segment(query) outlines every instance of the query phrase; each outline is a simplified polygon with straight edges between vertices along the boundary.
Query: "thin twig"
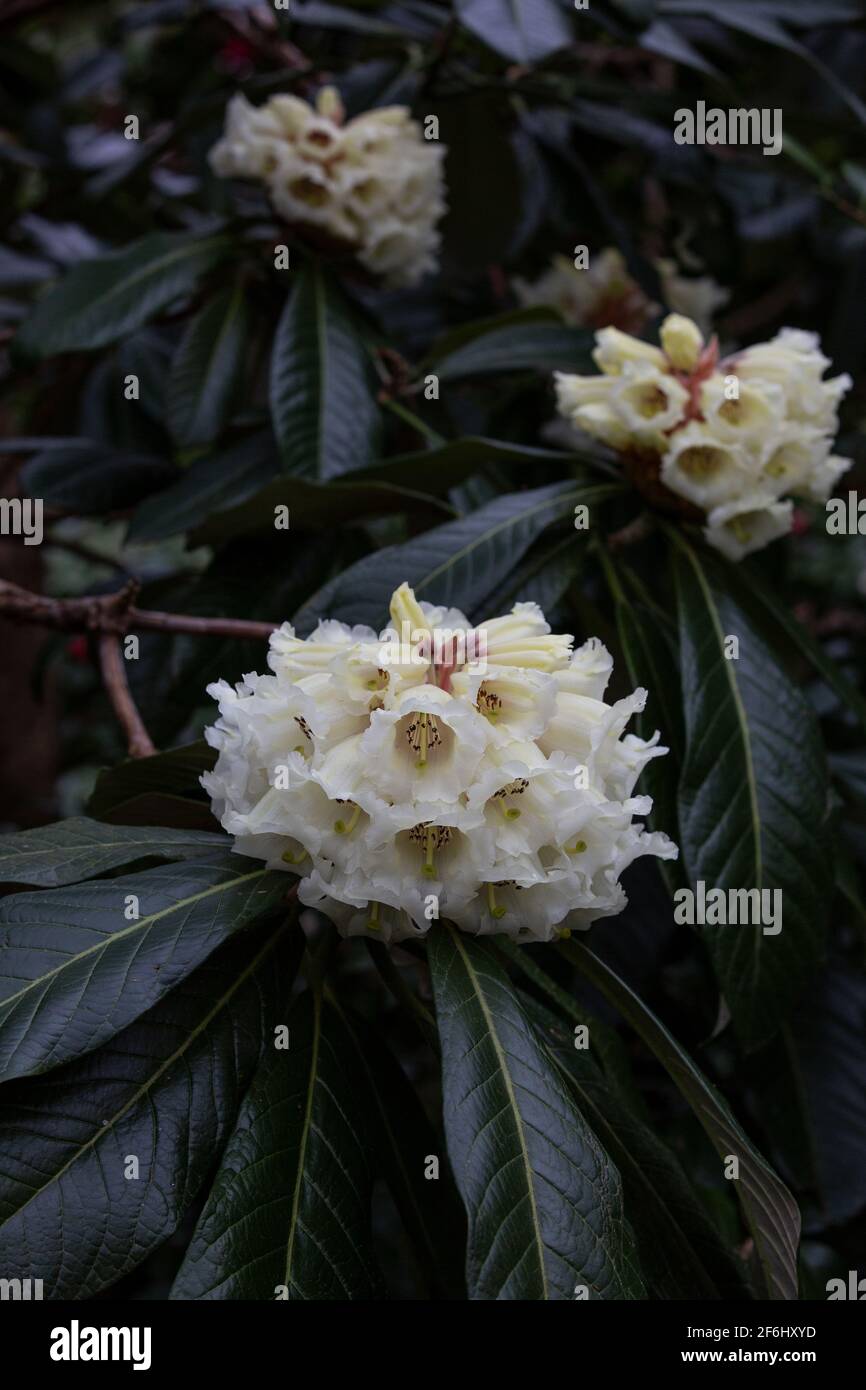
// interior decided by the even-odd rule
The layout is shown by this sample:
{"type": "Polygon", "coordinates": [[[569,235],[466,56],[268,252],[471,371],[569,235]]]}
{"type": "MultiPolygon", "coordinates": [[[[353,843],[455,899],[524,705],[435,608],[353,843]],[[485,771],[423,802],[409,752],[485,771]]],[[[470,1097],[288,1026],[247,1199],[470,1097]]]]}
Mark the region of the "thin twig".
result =
{"type": "Polygon", "coordinates": [[[129,610],[130,625],[152,630],[181,633],[218,636],[242,639],[267,640],[278,625],[274,623],[237,619],[201,617],[138,609],[132,606],[129,610]]]}
{"type": "Polygon", "coordinates": [[[136,629],[260,640],[266,640],[278,624],[247,620],[177,614],[136,608],[133,601],[140,587],[133,581],[110,595],[55,598],[31,592],[7,581],[0,581],[0,616],[12,621],[64,631],[85,631],[108,632],[120,635],[136,629]]]}
{"type": "Polygon", "coordinates": [[[0,580],[0,617],[16,623],[40,626],[62,631],[94,632],[99,634],[98,648],[101,675],[114,712],[127,738],[129,754],[135,758],[151,756],[156,751],[135,704],[127,681],[120,639],[133,628],[148,630],[266,640],[274,629],[274,624],[234,619],[210,618],[137,609],[133,604],[140,587],[133,579],[114,593],[61,599],[35,593],[8,581],[0,580]]]}
{"type": "Polygon", "coordinates": [[[99,637],[99,659],[103,682],[117,718],[127,738],[129,755],[134,758],[149,757],[155,753],[156,749],[149,736],[129,690],[119,636],[112,632],[102,632],[99,637]]]}

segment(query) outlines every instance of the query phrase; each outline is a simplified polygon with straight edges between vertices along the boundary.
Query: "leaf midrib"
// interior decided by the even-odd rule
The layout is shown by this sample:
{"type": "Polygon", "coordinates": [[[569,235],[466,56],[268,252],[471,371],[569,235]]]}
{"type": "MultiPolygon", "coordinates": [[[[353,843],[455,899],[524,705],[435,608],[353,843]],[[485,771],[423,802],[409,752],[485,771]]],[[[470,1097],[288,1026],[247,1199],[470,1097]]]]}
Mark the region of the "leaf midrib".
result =
{"type": "MultiPolygon", "coordinates": [[[[70,968],[90,955],[107,949],[111,945],[132,933],[143,930],[166,915],[203,900],[215,893],[221,892],[264,875],[268,870],[262,869],[214,885],[187,898],[179,900],[151,915],[133,922],[129,926],[109,934],[100,941],[65,959],[60,965],[28,982],[22,989],[0,1000],[0,1015],[6,1010],[7,1005],[24,996],[30,991],[42,986],[54,976],[70,968]]],[[[20,925],[13,922],[5,925],[20,925]]]]}
{"type": "Polygon", "coordinates": [[[288,923],[279,928],[223,994],[218,998],[213,1007],[185,1038],[181,1044],[108,1120],[102,1124],[92,1137],[79,1147],[70,1159],[8,1217],[7,1221],[19,1215],[33,1200],[54,1183],[59,1182],[65,1172],[86,1152],[112,1131],[114,1127],[135,1104],[157,1084],[159,1080],[192,1045],[258,967],[261,962],[277,945],[288,928],[288,923]]]}
{"type": "Polygon", "coordinates": [[[200,376],[198,388],[194,390],[194,407],[189,413],[191,428],[195,429],[204,399],[209,393],[210,378],[227,336],[233,327],[243,306],[241,287],[238,283],[230,293],[225,312],[218,332],[207,355],[205,370],[200,376]]]}
{"type": "Polygon", "coordinates": [[[541,1280],[543,1301],[548,1301],[548,1284],[544,1256],[544,1247],[538,1215],[532,1169],[527,1148],[522,1121],[505,1055],[500,1042],[493,1018],[476,973],[457,931],[448,924],[443,924],[449,932],[463,962],[481,1008],[500,1068],[512,1112],[520,1145],[522,1163],[524,1168],[541,1280]]]}
{"type": "Polygon", "coordinates": [[[316,447],[317,451],[316,464],[316,476],[319,481],[323,480],[323,461],[325,457],[325,403],[327,398],[329,383],[329,375],[327,355],[326,308],[323,279],[318,269],[314,268],[312,272],[312,282],[317,356],[319,369],[316,375],[317,390],[316,397],[316,447]]]}
{"type": "Polygon", "coordinates": [[[284,1283],[287,1289],[291,1282],[291,1270],[294,1251],[295,1237],[299,1219],[300,1198],[304,1177],[307,1146],[312,1125],[312,1117],[315,1089],[318,1078],[318,1063],[321,1033],[322,998],[320,992],[317,988],[313,993],[313,1025],[312,1044],[306,1104],[301,1133],[287,1244],[284,1283]]]}
{"type": "Polygon", "coordinates": [[[664,1024],[625,981],[591,950],[581,943],[572,940],[560,944],[560,950],[608,999],[642,1039],[668,1073],[695,1113],[712,1144],[722,1158],[735,1144],[745,1157],[752,1186],[741,1184],[739,1189],[749,1197],[748,1202],[738,1196],[741,1210],[754,1239],[758,1258],[769,1290],[778,1289],[783,1299],[796,1298],[796,1237],[794,1245],[794,1295],[787,1293],[791,1272],[783,1257],[780,1271],[772,1266],[767,1248],[772,1239],[789,1240],[789,1233],[783,1228],[772,1233],[761,1229],[758,1223],[759,1209],[772,1212],[782,1209],[788,1217],[793,1200],[787,1189],[749,1139],[688,1054],[680,1046],[664,1024]]]}
{"type": "MultiPolygon", "coordinates": [[[[92,312],[95,307],[100,309],[111,302],[112,298],[125,293],[140,281],[155,276],[176,261],[202,254],[209,245],[215,246],[226,239],[219,236],[189,242],[148,263],[120,281],[115,283],[88,304],[87,311],[92,312]]],[[[98,261],[92,265],[102,265],[98,261]]]]}
{"type": "MultiPolygon", "coordinates": [[[[111,851],[117,849],[134,849],[153,845],[160,842],[154,837],[147,839],[125,840],[94,840],[78,848],[66,845],[49,845],[31,850],[23,850],[5,854],[0,845],[0,869],[7,863],[19,863],[35,857],[50,857],[58,849],[67,851],[68,857],[57,866],[62,868],[62,863],[71,864],[77,856],[96,853],[103,850],[111,851]]],[[[222,838],[214,832],[197,832],[205,835],[213,833],[216,840],[222,838]]],[[[168,845],[186,843],[171,840],[164,842],[168,845]]],[[[204,839],[198,847],[206,848],[208,841],[204,839]]],[[[9,882],[17,882],[21,880],[10,879],[9,882]]]]}
{"type": "Polygon", "coordinates": [[[574,497],[581,495],[581,489],[574,489],[549,497],[525,510],[511,515],[503,521],[474,537],[461,549],[451,554],[448,559],[435,568],[414,586],[417,593],[479,546],[489,541],[502,530],[509,529],[519,522],[530,518],[535,514],[556,504],[561,504],[574,497]]]}
{"type": "Polygon", "coordinates": [[[751,739],[746,713],[732,663],[724,655],[724,638],[717,608],[705,576],[691,548],[683,546],[697,578],[710,618],[719,649],[722,665],[730,690],[741,733],[749,798],[754,849],[755,887],[760,889],[763,881],[763,860],[761,838],[761,823],[751,739]]]}

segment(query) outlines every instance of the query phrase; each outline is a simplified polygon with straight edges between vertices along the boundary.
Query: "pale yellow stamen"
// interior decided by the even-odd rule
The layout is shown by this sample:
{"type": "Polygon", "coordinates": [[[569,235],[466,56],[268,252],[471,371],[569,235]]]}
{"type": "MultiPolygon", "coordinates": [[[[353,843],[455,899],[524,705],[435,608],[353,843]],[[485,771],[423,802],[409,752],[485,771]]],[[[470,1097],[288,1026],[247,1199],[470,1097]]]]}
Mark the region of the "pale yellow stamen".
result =
{"type": "Polygon", "coordinates": [[[416,764],[419,769],[425,768],[428,764],[428,753],[442,744],[442,737],[438,721],[434,715],[419,711],[412,719],[406,731],[406,736],[412,749],[419,755],[416,764]]]}

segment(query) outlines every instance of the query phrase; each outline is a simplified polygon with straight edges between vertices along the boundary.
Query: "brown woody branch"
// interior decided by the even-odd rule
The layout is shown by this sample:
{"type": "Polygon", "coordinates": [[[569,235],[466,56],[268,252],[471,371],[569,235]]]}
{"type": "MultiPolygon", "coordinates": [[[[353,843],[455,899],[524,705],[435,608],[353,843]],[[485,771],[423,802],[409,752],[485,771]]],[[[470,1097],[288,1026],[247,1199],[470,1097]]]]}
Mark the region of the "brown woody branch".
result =
{"type": "Polygon", "coordinates": [[[133,580],[112,594],[59,599],[32,592],[10,582],[0,580],[0,616],[12,622],[40,626],[60,631],[97,633],[100,668],[104,684],[116,716],[126,736],[130,757],[148,757],[156,751],[133,700],[127,681],[120,639],[133,629],[264,640],[270,636],[276,624],[235,619],[202,617],[139,609],[133,604],[141,586],[133,580]]]}
{"type": "Polygon", "coordinates": [[[120,638],[115,632],[101,632],[98,639],[100,667],[104,684],[116,716],[127,738],[129,755],[134,758],[151,756],[156,750],[149,736],[130,692],[124,665],[120,638]]]}
{"type": "Polygon", "coordinates": [[[59,599],[31,592],[9,582],[0,581],[0,615],[14,622],[25,623],[68,632],[83,631],[108,632],[120,635],[136,629],[259,640],[266,640],[275,628],[275,623],[214,617],[203,617],[140,609],[133,604],[140,586],[133,580],[112,594],[59,599]]]}

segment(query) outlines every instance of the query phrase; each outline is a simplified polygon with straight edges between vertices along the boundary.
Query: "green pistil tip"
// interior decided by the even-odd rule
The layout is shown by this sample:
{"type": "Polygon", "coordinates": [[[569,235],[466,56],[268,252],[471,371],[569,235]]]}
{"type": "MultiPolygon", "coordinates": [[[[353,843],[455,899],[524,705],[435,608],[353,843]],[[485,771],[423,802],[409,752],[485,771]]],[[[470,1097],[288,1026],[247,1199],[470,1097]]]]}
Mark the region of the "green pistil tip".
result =
{"type": "Polygon", "coordinates": [[[348,834],[353,831],[358,823],[361,814],[360,807],[355,805],[348,822],[340,818],[333,822],[335,831],[340,834],[348,834]]]}
{"type": "Polygon", "coordinates": [[[570,928],[565,928],[558,931],[558,939],[563,940],[567,940],[571,938],[572,933],[570,928]]]}
{"type": "Polygon", "coordinates": [[[487,883],[487,892],[488,908],[492,917],[496,920],[500,920],[506,913],[506,907],[496,904],[495,889],[493,883],[487,883]]]}
{"type": "Polygon", "coordinates": [[[567,849],[568,854],[576,854],[584,852],[587,847],[585,840],[577,840],[574,846],[567,849]]]}
{"type": "Polygon", "coordinates": [[[505,811],[505,818],[512,821],[520,818],[521,814],[520,810],[516,808],[507,808],[505,811]]]}
{"type": "Polygon", "coordinates": [[[425,863],[422,868],[423,875],[429,878],[435,878],[435,866],[432,864],[425,863]]]}

